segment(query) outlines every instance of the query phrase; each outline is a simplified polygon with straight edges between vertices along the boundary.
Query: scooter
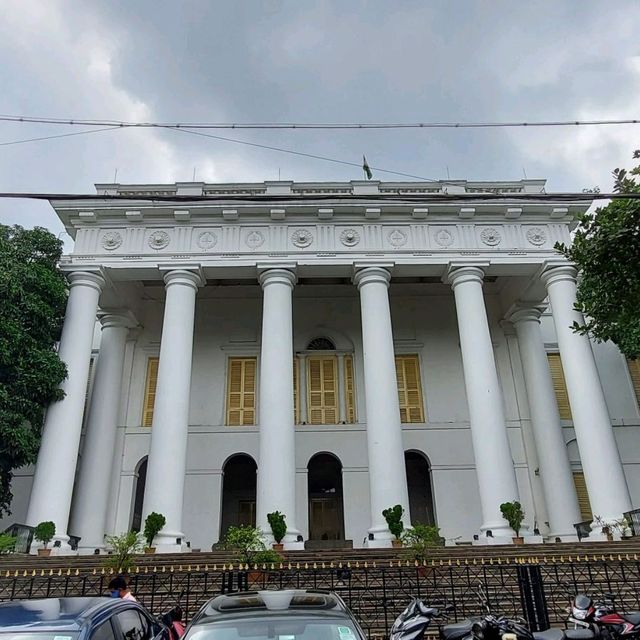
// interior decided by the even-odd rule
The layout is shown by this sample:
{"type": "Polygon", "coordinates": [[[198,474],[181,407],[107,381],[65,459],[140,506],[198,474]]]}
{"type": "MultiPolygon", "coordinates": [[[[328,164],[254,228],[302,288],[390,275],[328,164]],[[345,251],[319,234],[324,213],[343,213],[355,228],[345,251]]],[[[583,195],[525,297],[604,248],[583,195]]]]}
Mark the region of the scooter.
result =
{"type": "MultiPolygon", "coordinates": [[[[390,632],[390,640],[423,640],[426,632],[433,620],[440,618],[446,618],[448,613],[453,611],[455,607],[448,605],[441,609],[430,606],[418,599],[414,599],[395,621],[390,632]]],[[[478,618],[471,618],[458,623],[446,624],[440,627],[440,640],[462,640],[471,636],[471,629],[474,623],[478,618]]]]}

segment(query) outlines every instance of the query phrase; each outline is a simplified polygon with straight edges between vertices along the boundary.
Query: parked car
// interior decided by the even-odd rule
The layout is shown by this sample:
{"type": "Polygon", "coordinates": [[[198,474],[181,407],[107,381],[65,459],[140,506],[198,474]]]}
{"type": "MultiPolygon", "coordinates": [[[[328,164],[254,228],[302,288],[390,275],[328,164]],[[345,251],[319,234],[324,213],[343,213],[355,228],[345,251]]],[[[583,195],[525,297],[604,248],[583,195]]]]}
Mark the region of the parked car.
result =
{"type": "Polygon", "coordinates": [[[365,640],[366,636],[340,596],[332,592],[313,590],[277,590],[272,591],[242,592],[218,596],[207,602],[194,617],[185,632],[184,640],[365,640]]]}
{"type": "Polygon", "coordinates": [[[167,628],[157,620],[139,603],[118,598],[98,597],[69,597],[28,600],[17,600],[0,603],[0,640],[170,640],[167,628]]]}

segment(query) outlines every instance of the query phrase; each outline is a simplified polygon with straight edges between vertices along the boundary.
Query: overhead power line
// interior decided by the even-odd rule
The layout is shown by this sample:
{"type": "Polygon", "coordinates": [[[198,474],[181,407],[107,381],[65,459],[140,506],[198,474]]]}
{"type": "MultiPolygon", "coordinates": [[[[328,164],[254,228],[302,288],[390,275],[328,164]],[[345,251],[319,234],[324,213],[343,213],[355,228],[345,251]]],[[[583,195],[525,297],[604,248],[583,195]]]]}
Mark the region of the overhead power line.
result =
{"type": "Polygon", "coordinates": [[[361,130],[366,129],[454,129],[481,128],[551,127],[582,126],[632,125],[640,124],[640,118],[583,120],[577,119],[537,121],[489,121],[467,122],[380,122],[367,123],[342,122],[243,122],[234,123],[224,122],[164,122],[126,121],[107,119],[64,118],[38,117],[20,115],[0,114],[0,121],[22,123],[80,126],[158,128],[221,129],[298,129],[302,130],[309,129],[361,130]]]}
{"type": "Polygon", "coordinates": [[[574,192],[546,193],[474,193],[454,194],[444,193],[406,194],[399,189],[396,194],[318,194],[306,198],[298,194],[282,195],[169,195],[163,196],[159,195],[99,194],[10,192],[0,192],[0,199],[64,200],[73,201],[137,201],[160,202],[237,202],[258,203],[281,202],[306,200],[313,201],[370,201],[391,202],[397,204],[411,204],[433,202],[443,203],[462,201],[521,201],[562,203],[589,202],[596,200],[640,200],[640,193],[596,193],[574,192]]]}
{"type": "Polygon", "coordinates": [[[77,132],[73,132],[69,133],[23,139],[3,142],[0,142],[0,146],[9,146],[33,142],[49,140],[59,138],[64,138],[73,136],[77,136],[96,133],[106,131],[110,131],[116,129],[120,129],[120,127],[115,127],[111,126],[102,128],[85,130],[77,132]]]}

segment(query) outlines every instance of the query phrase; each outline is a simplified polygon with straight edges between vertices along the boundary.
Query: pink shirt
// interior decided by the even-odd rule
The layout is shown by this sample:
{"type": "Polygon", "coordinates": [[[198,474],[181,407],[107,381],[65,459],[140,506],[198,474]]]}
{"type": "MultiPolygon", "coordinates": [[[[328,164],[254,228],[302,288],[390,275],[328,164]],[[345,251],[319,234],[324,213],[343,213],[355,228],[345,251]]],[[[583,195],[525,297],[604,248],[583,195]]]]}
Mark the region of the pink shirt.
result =
{"type": "Polygon", "coordinates": [[[124,600],[134,601],[137,602],[136,598],[129,592],[128,592],[121,598],[124,600]]]}

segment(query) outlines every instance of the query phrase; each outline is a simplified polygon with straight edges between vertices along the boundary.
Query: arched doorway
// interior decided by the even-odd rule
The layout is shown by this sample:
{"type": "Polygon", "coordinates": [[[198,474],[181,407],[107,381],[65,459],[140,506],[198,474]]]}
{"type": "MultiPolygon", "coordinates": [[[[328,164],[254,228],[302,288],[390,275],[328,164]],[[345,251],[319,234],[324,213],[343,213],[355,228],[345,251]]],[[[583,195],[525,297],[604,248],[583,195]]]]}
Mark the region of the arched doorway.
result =
{"type": "Polygon", "coordinates": [[[256,482],[257,466],[252,457],[246,454],[237,454],[228,459],[223,468],[222,508],[220,538],[224,537],[230,526],[256,526],[256,482]]]}
{"type": "Polygon", "coordinates": [[[130,531],[140,532],[142,526],[142,517],[147,470],[148,458],[145,456],[138,464],[136,468],[136,478],[134,494],[134,506],[130,531]]]}
{"type": "Polygon", "coordinates": [[[309,533],[309,540],[344,540],[344,519],[342,473],[342,464],[335,456],[325,453],[313,455],[308,464],[309,533]]]}
{"type": "Polygon", "coordinates": [[[411,523],[416,524],[435,525],[436,521],[434,512],[430,464],[425,455],[415,451],[407,451],[405,454],[405,461],[407,480],[411,523]]]}

